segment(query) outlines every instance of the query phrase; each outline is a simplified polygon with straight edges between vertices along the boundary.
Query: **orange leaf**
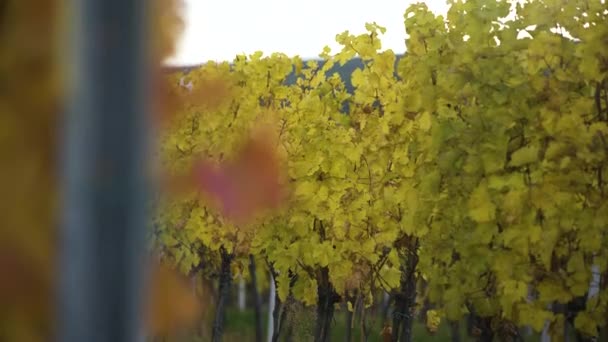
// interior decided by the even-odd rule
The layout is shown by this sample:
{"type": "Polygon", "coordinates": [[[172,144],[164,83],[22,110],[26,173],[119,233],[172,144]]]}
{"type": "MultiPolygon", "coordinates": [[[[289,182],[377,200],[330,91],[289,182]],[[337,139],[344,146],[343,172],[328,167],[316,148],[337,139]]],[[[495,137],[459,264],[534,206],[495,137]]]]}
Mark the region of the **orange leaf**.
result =
{"type": "Polygon", "coordinates": [[[201,306],[199,300],[187,280],[179,275],[175,271],[164,265],[156,264],[151,274],[151,279],[146,314],[146,320],[149,332],[153,334],[165,334],[185,327],[194,322],[199,318],[201,311],[201,306]]]}
{"type": "Polygon", "coordinates": [[[225,216],[239,223],[245,223],[262,211],[278,208],[283,201],[285,196],[281,182],[281,173],[279,157],[275,146],[268,131],[262,130],[257,134],[252,135],[234,159],[218,165],[208,160],[200,161],[194,168],[194,180],[197,186],[203,191],[225,216]]]}
{"type": "Polygon", "coordinates": [[[229,80],[217,77],[206,77],[201,79],[195,84],[192,87],[192,91],[187,97],[189,103],[193,105],[206,107],[209,109],[215,109],[230,98],[231,92],[229,80]]]}

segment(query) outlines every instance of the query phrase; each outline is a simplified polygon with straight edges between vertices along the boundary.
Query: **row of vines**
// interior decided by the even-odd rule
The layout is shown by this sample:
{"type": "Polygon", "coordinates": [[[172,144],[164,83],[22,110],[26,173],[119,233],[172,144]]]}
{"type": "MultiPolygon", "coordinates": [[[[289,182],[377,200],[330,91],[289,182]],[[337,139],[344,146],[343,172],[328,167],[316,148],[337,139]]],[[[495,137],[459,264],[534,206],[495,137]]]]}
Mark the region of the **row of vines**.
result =
{"type": "MultiPolygon", "coordinates": [[[[154,247],[185,274],[204,274],[219,281],[218,310],[234,276],[249,276],[250,259],[267,268],[275,278],[278,304],[296,301],[317,311],[314,341],[327,341],[336,304],[371,306],[383,290],[393,295],[392,341],[411,341],[413,318],[425,301],[446,321],[459,321],[465,314],[474,316],[480,340],[517,339],[519,327],[545,328],[557,340],[563,340],[564,326],[574,327],[580,340],[591,340],[607,324],[608,209],[608,3],[598,0],[542,0],[516,3],[493,0],[452,1],[446,17],[435,15],[423,4],[411,5],[404,14],[407,54],[398,60],[392,51],[382,49],[381,38],[386,29],[374,23],[366,24],[366,33],[356,36],[347,31],[335,37],[342,50],[322,49],[322,63],[291,58],[282,54],[239,56],[231,63],[207,63],[185,74],[171,74],[170,83],[185,103],[161,141],[160,160],[173,175],[189,169],[202,156],[215,161],[229,160],[247,133],[264,124],[286,172],[278,178],[290,196],[272,193],[255,198],[282,205],[276,211],[247,221],[229,221],[195,191],[182,193],[179,198],[159,198],[153,237],[154,247]],[[358,56],[365,65],[351,74],[353,92],[348,91],[341,76],[328,72],[358,56]],[[198,101],[187,93],[216,91],[218,101],[198,101]],[[294,72],[295,82],[285,81],[294,72]]],[[[229,185],[264,192],[264,182],[252,185],[245,182],[229,185]]],[[[221,324],[215,324],[214,339],[221,340],[221,324]]]]}

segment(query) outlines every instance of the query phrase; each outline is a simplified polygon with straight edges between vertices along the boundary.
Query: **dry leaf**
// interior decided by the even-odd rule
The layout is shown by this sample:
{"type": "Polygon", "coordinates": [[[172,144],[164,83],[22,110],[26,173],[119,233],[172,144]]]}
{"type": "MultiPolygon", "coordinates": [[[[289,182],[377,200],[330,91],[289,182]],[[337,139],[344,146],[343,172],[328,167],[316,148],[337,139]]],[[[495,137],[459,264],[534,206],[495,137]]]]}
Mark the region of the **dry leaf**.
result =
{"type": "Polygon", "coordinates": [[[392,340],[392,329],[391,325],[387,322],[386,322],[380,334],[381,334],[383,342],[391,342],[392,340]]]}
{"type": "Polygon", "coordinates": [[[199,299],[195,294],[194,290],[190,285],[188,280],[167,266],[160,264],[156,264],[151,273],[151,278],[148,299],[147,303],[146,318],[148,332],[154,335],[159,334],[164,334],[184,328],[196,321],[199,317],[201,313],[201,307],[199,299]]]}
{"type": "Polygon", "coordinates": [[[281,183],[281,172],[279,158],[276,147],[270,138],[271,134],[264,134],[262,130],[250,138],[233,160],[218,164],[205,160],[198,163],[193,170],[195,183],[209,198],[213,205],[217,207],[223,215],[239,223],[244,223],[250,221],[259,213],[271,209],[277,209],[284,199],[284,192],[281,183]]]}

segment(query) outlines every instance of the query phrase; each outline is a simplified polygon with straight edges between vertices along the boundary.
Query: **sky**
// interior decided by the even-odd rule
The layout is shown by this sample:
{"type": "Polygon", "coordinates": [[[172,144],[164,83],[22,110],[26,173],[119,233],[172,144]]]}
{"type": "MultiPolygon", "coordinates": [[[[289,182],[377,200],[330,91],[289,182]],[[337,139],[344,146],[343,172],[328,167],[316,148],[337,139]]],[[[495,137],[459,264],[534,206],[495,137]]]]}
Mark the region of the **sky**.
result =
{"type": "MultiPolygon", "coordinates": [[[[267,54],[274,52],[281,52],[291,56],[299,55],[303,58],[316,58],[326,44],[334,50],[339,46],[335,42],[335,35],[347,30],[354,34],[363,33],[365,22],[374,22],[387,28],[386,34],[382,37],[383,49],[391,49],[397,53],[405,52],[403,15],[407,7],[417,0],[313,0],[301,1],[277,0],[185,0],[186,6],[184,14],[186,27],[175,57],[166,62],[175,65],[190,65],[203,63],[210,60],[217,61],[232,60],[238,54],[244,53],[249,54],[259,50],[267,54]]],[[[443,14],[448,11],[445,0],[426,0],[427,6],[436,13],[443,14]]]]}

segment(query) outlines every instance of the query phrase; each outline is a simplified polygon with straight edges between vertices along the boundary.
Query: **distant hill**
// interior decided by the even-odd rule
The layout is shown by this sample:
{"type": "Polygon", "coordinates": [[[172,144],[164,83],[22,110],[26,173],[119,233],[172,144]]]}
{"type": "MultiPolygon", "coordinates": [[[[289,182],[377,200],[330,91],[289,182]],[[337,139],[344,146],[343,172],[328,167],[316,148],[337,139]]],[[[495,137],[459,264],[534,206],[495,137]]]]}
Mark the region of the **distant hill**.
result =
{"type": "MultiPolygon", "coordinates": [[[[334,73],[338,73],[341,78],[344,82],[346,90],[350,93],[352,93],[354,89],[351,80],[351,76],[353,72],[357,69],[363,69],[364,64],[362,58],[353,58],[342,66],[336,65],[329,70],[326,74],[326,76],[330,76],[334,74],[334,73]]],[[[296,77],[294,72],[287,77],[286,82],[287,84],[291,84],[295,83],[296,77]]],[[[396,64],[401,59],[403,55],[397,55],[396,64]]],[[[325,62],[321,60],[317,60],[317,61],[321,67],[325,62]]]]}
{"type": "MultiPolygon", "coordinates": [[[[364,65],[362,58],[353,58],[342,66],[337,65],[331,68],[326,74],[326,76],[330,76],[337,72],[343,81],[348,92],[352,93],[354,90],[351,80],[351,76],[355,69],[362,69],[364,65]]],[[[175,66],[165,67],[165,72],[172,73],[182,72],[186,74],[190,71],[200,66],[201,65],[196,65],[192,66],[175,66]]],[[[295,67],[294,70],[286,79],[286,84],[290,85],[296,82],[295,67]]],[[[316,60],[321,67],[325,62],[323,60],[316,60]]],[[[404,56],[402,55],[397,55],[396,63],[404,56]]]]}

